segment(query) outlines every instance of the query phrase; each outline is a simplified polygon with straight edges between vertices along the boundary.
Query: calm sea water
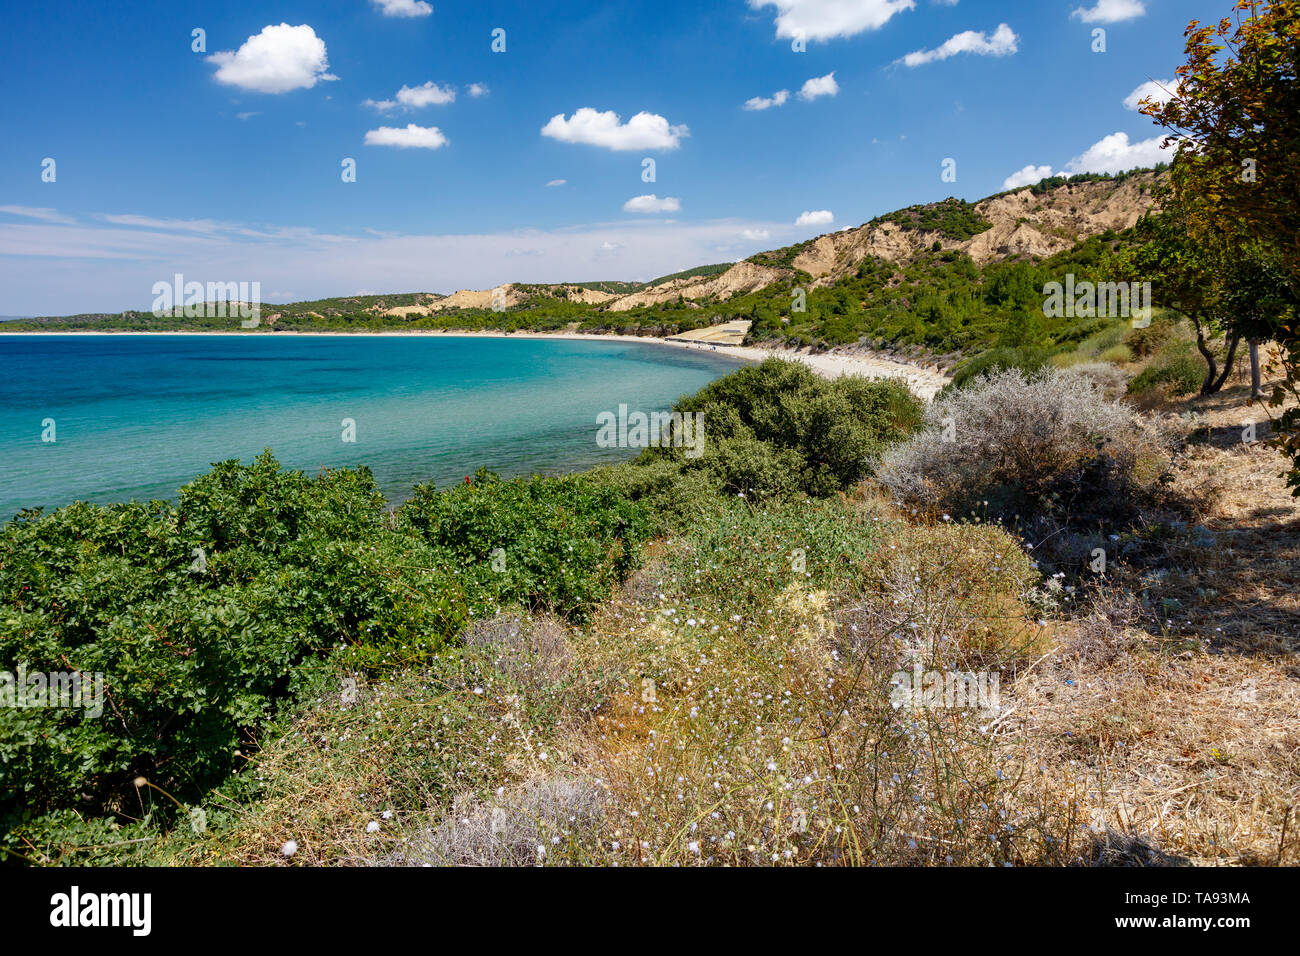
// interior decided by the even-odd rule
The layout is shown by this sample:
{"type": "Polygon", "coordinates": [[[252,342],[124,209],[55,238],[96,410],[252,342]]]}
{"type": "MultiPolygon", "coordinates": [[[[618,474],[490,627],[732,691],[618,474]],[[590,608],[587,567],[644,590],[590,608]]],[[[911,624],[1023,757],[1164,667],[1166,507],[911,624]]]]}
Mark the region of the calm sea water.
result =
{"type": "Polygon", "coordinates": [[[457,482],[483,465],[504,475],[567,472],[634,456],[636,450],[600,449],[595,442],[597,414],[627,404],[631,410],[665,410],[677,399],[737,367],[737,362],[708,353],[629,343],[508,338],[288,336],[255,335],[218,336],[0,336],[0,522],[26,506],[57,507],[79,499],[97,502],[175,498],[178,488],[220,459],[250,459],[269,446],[284,466],[314,472],[322,467],[369,466],[390,501],[403,500],[417,482],[457,482]],[[343,419],[355,420],[356,443],[343,442],[343,419]],[[41,441],[46,418],[55,420],[55,442],[41,441]]]}

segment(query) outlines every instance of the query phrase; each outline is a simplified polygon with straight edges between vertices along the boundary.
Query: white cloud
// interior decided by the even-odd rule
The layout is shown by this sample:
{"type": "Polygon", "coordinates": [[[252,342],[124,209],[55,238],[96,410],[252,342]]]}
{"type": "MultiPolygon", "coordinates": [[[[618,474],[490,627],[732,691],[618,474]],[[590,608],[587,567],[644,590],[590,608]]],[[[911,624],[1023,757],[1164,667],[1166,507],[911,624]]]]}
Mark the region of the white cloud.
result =
{"type": "Polygon", "coordinates": [[[1117,132],[1106,137],[1096,143],[1080,156],[1074,158],[1065,166],[1065,171],[1071,173],[1089,172],[1114,174],[1136,168],[1152,166],[1172,160],[1171,152],[1162,149],[1163,135],[1131,144],[1127,133],[1117,132]]]}
{"type": "Polygon", "coordinates": [[[820,96],[834,96],[838,94],[840,88],[834,78],[834,71],[824,76],[815,78],[811,78],[804,83],[799,94],[800,98],[810,102],[820,96]]]}
{"type": "Polygon", "coordinates": [[[396,100],[402,105],[411,109],[416,109],[431,105],[441,105],[454,102],[456,95],[455,89],[451,87],[440,87],[431,81],[417,87],[409,87],[405,85],[396,93],[396,100]]]}
{"type": "Polygon", "coordinates": [[[775,93],[770,97],[754,97],[746,101],[742,108],[748,111],[759,111],[774,107],[780,107],[788,101],[789,91],[784,89],[775,93]]]}
{"type": "Polygon", "coordinates": [[[1119,22],[1143,16],[1146,12],[1144,4],[1141,0],[1100,0],[1091,8],[1079,7],[1072,12],[1071,17],[1079,19],[1086,23],[1110,23],[1119,22]]]}
{"type": "Polygon", "coordinates": [[[980,55],[1003,56],[1018,52],[1018,37],[1006,23],[1001,23],[991,36],[979,31],[966,31],[955,35],[939,47],[932,50],[920,50],[907,54],[901,61],[910,67],[914,67],[936,61],[945,60],[957,54],[966,53],[980,55]]]}
{"type": "Polygon", "coordinates": [[[567,179],[554,179],[544,184],[548,187],[555,187],[562,186],[567,184],[567,179]]]}
{"type": "Polygon", "coordinates": [[[1004,190],[1016,189],[1035,184],[1041,180],[1052,176],[1052,167],[1048,165],[1036,166],[1030,164],[1007,178],[1002,185],[1004,190]]]}
{"type": "Polygon", "coordinates": [[[433,7],[424,0],[374,0],[375,4],[386,17],[405,17],[410,18],[428,16],[433,13],[433,7]]]}
{"type": "Polygon", "coordinates": [[[627,201],[623,207],[624,212],[637,213],[646,213],[679,212],[681,207],[679,198],[669,197],[659,198],[653,194],[634,197],[627,201]]]}
{"type": "Polygon", "coordinates": [[[409,123],[405,128],[383,127],[368,131],[365,136],[365,144],[370,145],[392,146],[402,148],[414,148],[437,149],[447,144],[447,139],[437,127],[421,127],[409,123]]]}
{"type": "Polygon", "coordinates": [[[742,238],[748,241],[764,241],[770,238],[770,231],[766,229],[744,229],[741,233],[742,238]]]}
{"type": "Polygon", "coordinates": [[[309,25],[292,26],[284,23],[277,26],[268,25],[257,35],[249,37],[237,51],[220,51],[208,57],[208,62],[217,64],[216,81],[251,91],[266,93],[283,93],[298,89],[311,89],[317,82],[338,79],[327,71],[328,63],[325,43],[309,25]]]}
{"type": "Polygon", "coordinates": [[[777,38],[802,38],[812,41],[851,37],[864,31],[879,29],[897,13],[914,9],[916,0],[748,0],[750,7],[758,11],[769,5],[777,8],[776,33],[777,38]]]}
{"type": "Polygon", "coordinates": [[[564,142],[594,145],[617,151],[635,150],[676,149],[680,144],[680,139],[689,135],[689,128],[683,125],[672,125],[662,116],[646,112],[636,114],[624,124],[614,111],[599,112],[591,108],[585,107],[577,110],[571,119],[566,119],[563,113],[554,115],[541,130],[542,135],[564,142]]]}
{"type": "Polygon", "coordinates": [[[1176,80],[1151,80],[1140,85],[1131,92],[1122,103],[1127,110],[1137,111],[1142,100],[1150,98],[1158,105],[1163,105],[1175,96],[1178,84],[1176,80]]]}
{"type": "Polygon", "coordinates": [[[474,98],[479,98],[488,95],[490,92],[489,88],[484,84],[478,82],[469,84],[466,88],[469,95],[474,98]]]}
{"type": "Polygon", "coordinates": [[[832,223],[834,219],[833,213],[828,210],[821,210],[817,211],[805,211],[796,219],[795,226],[815,226],[828,225],[832,223]]]}
{"type": "Polygon", "coordinates": [[[66,224],[75,223],[74,219],[59,213],[56,209],[45,207],[32,207],[20,205],[2,205],[0,209],[0,213],[39,220],[47,223],[66,224]]]}
{"type": "Polygon", "coordinates": [[[454,102],[456,98],[456,90],[452,87],[441,87],[430,81],[416,87],[404,86],[395,94],[394,99],[389,99],[377,101],[370,99],[363,101],[362,105],[384,112],[390,111],[400,106],[406,110],[414,110],[433,105],[443,105],[454,102]]]}

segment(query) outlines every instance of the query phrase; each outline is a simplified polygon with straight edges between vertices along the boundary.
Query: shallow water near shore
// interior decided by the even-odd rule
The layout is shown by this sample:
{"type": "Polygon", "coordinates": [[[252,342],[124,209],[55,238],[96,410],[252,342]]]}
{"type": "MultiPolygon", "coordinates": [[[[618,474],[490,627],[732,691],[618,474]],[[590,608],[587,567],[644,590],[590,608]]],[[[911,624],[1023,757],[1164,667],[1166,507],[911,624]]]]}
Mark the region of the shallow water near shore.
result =
{"type": "Polygon", "coordinates": [[[175,498],[178,488],[220,460],[250,459],[269,446],[284,465],[313,473],[322,468],[369,466],[389,501],[402,501],[418,481],[457,482],[483,465],[504,475],[569,472],[633,457],[638,449],[599,448],[596,415],[624,404],[637,411],[667,410],[676,399],[739,367],[737,362],[709,353],[639,343],[468,337],[82,336],[0,334],[0,521],[27,507],[58,507],[79,499],[100,502],[175,498]],[[355,423],[355,442],[344,442],[346,418],[355,423]]]}

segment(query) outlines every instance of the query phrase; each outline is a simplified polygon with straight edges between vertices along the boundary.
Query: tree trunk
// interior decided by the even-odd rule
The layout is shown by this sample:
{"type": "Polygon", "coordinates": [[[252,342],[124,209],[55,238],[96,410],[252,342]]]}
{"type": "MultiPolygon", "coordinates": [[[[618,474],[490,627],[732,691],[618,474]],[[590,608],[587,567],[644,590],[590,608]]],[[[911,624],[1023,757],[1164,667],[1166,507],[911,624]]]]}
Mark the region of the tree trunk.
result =
{"type": "Polygon", "coordinates": [[[1208,394],[1216,393],[1221,390],[1232,370],[1235,356],[1240,340],[1240,334],[1232,334],[1228,340],[1228,349],[1223,369],[1221,373],[1213,384],[1208,394]]]}
{"type": "Polygon", "coordinates": [[[1190,313],[1195,328],[1197,348],[1207,363],[1207,375],[1199,393],[1203,396],[1211,394],[1215,391],[1214,383],[1218,373],[1217,363],[1212,351],[1205,342],[1204,329],[1196,313],[1190,313]]]}
{"type": "Polygon", "coordinates": [[[1250,340],[1248,344],[1251,374],[1251,399],[1256,400],[1262,397],[1262,388],[1261,371],[1258,340],[1250,340]]]}

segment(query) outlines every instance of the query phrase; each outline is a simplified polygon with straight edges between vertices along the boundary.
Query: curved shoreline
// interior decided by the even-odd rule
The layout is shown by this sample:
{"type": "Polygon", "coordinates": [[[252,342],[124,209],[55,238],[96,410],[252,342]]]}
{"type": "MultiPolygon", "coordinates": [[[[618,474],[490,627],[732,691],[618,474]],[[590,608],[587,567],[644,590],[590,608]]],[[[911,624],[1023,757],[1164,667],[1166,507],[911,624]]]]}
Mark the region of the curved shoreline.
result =
{"type": "Polygon", "coordinates": [[[662,337],[576,332],[507,332],[492,330],[427,330],[335,332],[280,331],[272,332],[232,331],[89,331],[85,330],[4,332],[0,327],[0,335],[101,336],[236,336],[257,335],[320,337],[426,337],[519,338],[543,340],[598,341],[660,345],[700,352],[741,362],[756,363],[772,357],[801,362],[822,377],[832,379],[847,375],[901,379],[920,397],[928,401],[951,380],[948,376],[921,366],[879,358],[833,352],[814,353],[793,350],[747,346],[717,346],[670,340],[662,337]]]}

